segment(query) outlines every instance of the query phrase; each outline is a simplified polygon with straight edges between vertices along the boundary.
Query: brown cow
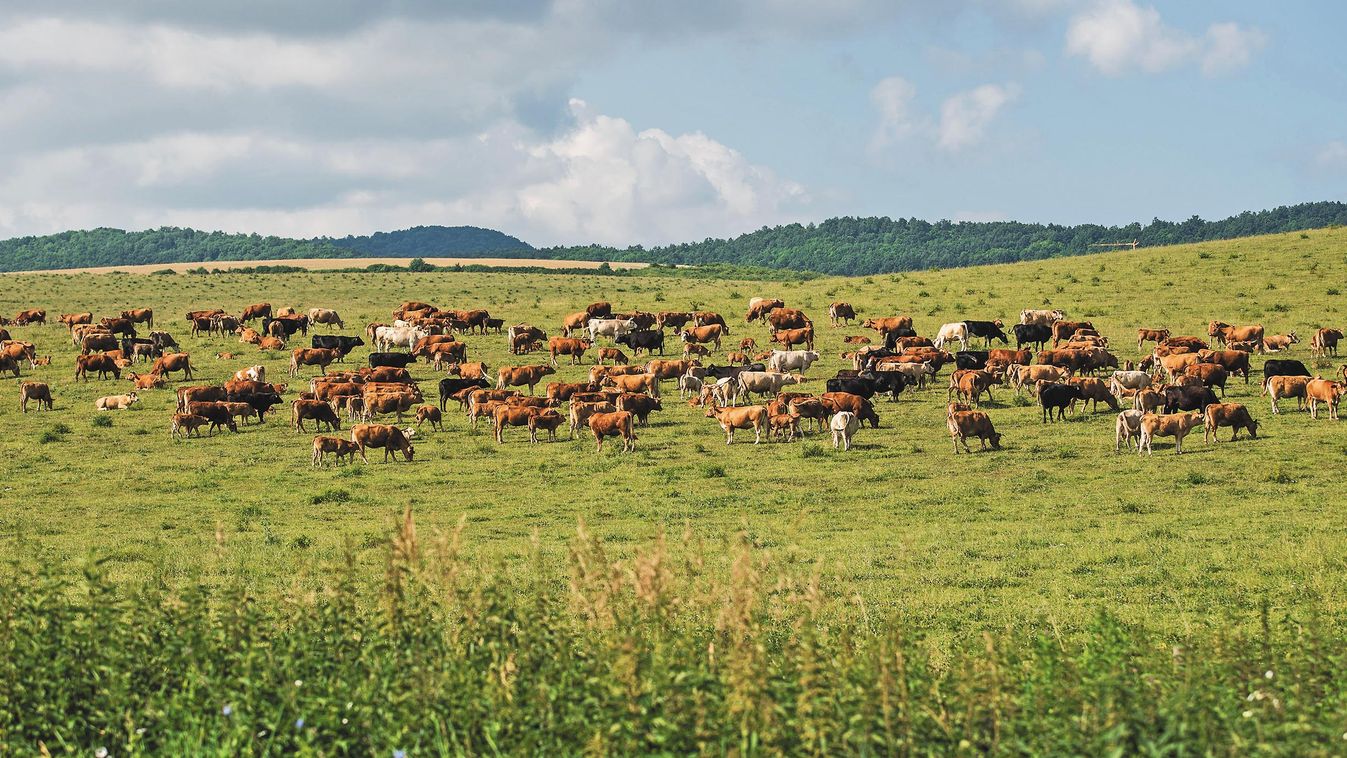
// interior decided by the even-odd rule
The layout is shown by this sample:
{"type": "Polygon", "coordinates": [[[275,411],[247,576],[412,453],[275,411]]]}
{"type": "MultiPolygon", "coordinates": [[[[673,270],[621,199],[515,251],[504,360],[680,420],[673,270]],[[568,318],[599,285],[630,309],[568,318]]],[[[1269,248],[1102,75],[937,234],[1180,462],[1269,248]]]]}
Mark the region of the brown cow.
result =
{"type": "Polygon", "coordinates": [[[1339,400],[1347,389],[1347,384],[1315,377],[1306,384],[1305,392],[1309,407],[1311,418],[1317,419],[1318,405],[1323,402],[1328,405],[1330,420],[1338,420],[1338,408],[1339,400]]]}
{"type": "Polygon", "coordinates": [[[1250,438],[1257,439],[1257,432],[1258,422],[1253,420],[1245,405],[1234,403],[1213,403],[1206,406],[1204,423],[1205,427],[1204,442],[1219,441],[1217,430],[1221,427],[1233,427],[1232,441],[1237,440],[1240,429],[1248,429],[1250,438]]]}
{"type": "Polygon", "coordinates": [[[257,303],[245,307],[239,319],[245,322],[260,318],[270,318],[272,315],[272,307],[270,303],[257,303]]]}
{"type": "Polygon", "coordinates": [[[830,304],[829,309],[829,316],[833,326],[838,327],[843,326],[838,321],[843,321],[846,325],[850,325],[851,321],[857,318],[854,307],[849,303],[842,301],[838,301],[830,304]]]}
{"type": "Polygon", "coordinates": [[[1264,384],[1264,392],[1271,397],[1271,409],[1274,414],[1280,414],[1279,402],[1281,398],[1293,397],[1297,398],[1297,411],[1303,407],[1306,399],[1306,388],[1312,378],[1304,376],[1288,376],[1283,375],[1269,377],[1264,384]]]}
{"type": "Polygon", "coordinates": [[[200,415],[185,413],[174,413],[170,428],[170,434],[172,438],[188,437],[195,436],[200,437],[199,429],[209,423],[208,419],[200,415]]]}
{"type": "Polygon", "coordinates": [[[143,390],[162,388],[167,385],[161,375],[152,373],[148,374],[138,374],[134,372],[130,372],[127,378],[132,381],[136,389],[143,390]]]}
{"type": "Polygon", "coordinates": [[[563,337],[552,337],[548,343],[551,359],[551,363],[554,367],[558,366],[557,355],[568,355],[571,359],[570,364],[575,365],[580,363],[585,351],[591,347],[592,343],[586,339],[563,337]]]}
{"type": "Polygon", "coordinates": [[[874,429],[879,427],[879,417],[870,401],[855,394],[844,392],[826,392],[819,397],[820,402],[834,414],[845,410],[853,413],[859,421],[863,422],[868,420],[874,429]]]}
{"type": "Polygon", "coordinates": [[[39,382],[21,382],[19,386],[20,411],[26,415],[29,401],[37,403],[38,410],[45,409],[49,411],[53,409],[53,401],[49,386],[45,383],[39,382]]]}
{"type": "Polygon", "coordinates": [[[751,323],[758,320],[765,320],[766,316],[774,309],[779,308],[784,308],[784,301],[779,299],[757,297],[751,300],[745,317],[746,323],[751,323]]]}
{"type": "MultiPolygon", "coordinates": [[[[1081,412],[1084,412],[1084,406],[1086,402],[1093,402],[1092,412],[1098,412],[1098,402],[1105,402],[1112,411],[1116,412],[1120,410],[1117,400],[1109,389],[1107,384],[1101,379],[1093,377],[1074,377],[1067,380],[1067,382],[1080,388],[1081,392],[1080,403],[1081,412]]],[[[1074,413],[1076,401],[1072,400],[1071,404],[1074,413]]]]}
{"type": "Polygon", "coordinates": [[[1176,440],[1175,454],[1181,454],[1183,438],[1194,428],[1203,424],[1206,420],[1201,412],[1194,411],[1190,413],[1161,414],[1147,413],[1142,417],[1140,441],[1138,455],[1144,450],[1148,455],[1152,454],[1152,441],[1155,436],[1173,436],[1176,440]]]}
{"type": "Polygon", "coordinates": [[[614,347],[597,347],[596,363],[601,364],[608,360],[612,361],[614,365],[630,363],[628,356],[619,349],[614,347]]]}
{"type": "Polygon", "coordinates": [[[551,365],[535,365],[531,366],[504,366],[498,369],[496,389],[501,390],[515,386],[527,386],[529,394],[533,394],[535,385],[542,381],[543,377],[557,372],[551,365]]]}
{"type": "Polygon", "coordinates": [[[812,323],[805,313],[801,310],[789,308],[776,308],[769,313],[766,318],[769,328],[773,332],[785,329],[795,329],[812,328],[812,323]]]}
{"type": "Polygon", "coordinates": [[[227,428],[236,433],[238,429],[228,403],[223,401],[196,401],[188,402],[184,412],[205,417],[209,422],[208,434],[212,435],[217,428],[227,428]]]}
{"type": "Polygon", "coordinates": [[[448,368],[448,374],[459,376],[465,379],[491,379],[488,375],[488,366],[483,362],[471,362],[452,365],[448,368]]]}
{"type": "Polygon", "coordinates": [[[656,321],[656,325],[661,331],[666,327],[672,328],[676,334],[680,332],[683,327],[694,319],[694,315],[690,312],[676,312],[662,311],[657,314],[656,321]]]}
{"type": "Polygon", "coordinates": [[[1229,374],[1242,375],[1247,385],[1249,381],[1250,367],[1250,352],[1235,350],[1199,350],[1197,354],[1199,362],[1219,365],[1226,369],[1229,374]]]}
{"type": "Polygon", "coordinates": [[[857,335],[844,337],[844,344],[866,345],[871,344],[872,340],[868,337],[857,335]]]}
{"type": "Polygon", "coordinates": [[[714,343],[714,347],[719,350],[721,346],[721,340],[724,335],[728,334],[728,330],[722,324],[712,324],[701,326],[691,327],[684,329],[681,336],[684,342],[705,344],[706,343],[714,343]]]}
{"type": "Polygon", "coordinates": [[[1087,321],[1079,322],[1072,322],[1061,320],[1052,323],[1053,346],[1058,347],[1060,343],[1069,339],[1077,332],[1083,329],[1093,329],[1092,323],[1087,321]]]}
{"type": "Polygon", "coordinates": [[[786,350],[791,350],[797,345],[804,345],[806,350],[813,350],[815,334],[812,326],[803,328],[781,329],[776,331],[771,337],[772,341],[779,344],[786,350]]]}
{"type": "Polygon", "coordinates": [[[621,437],[623,441],[623,452],[630,452],[635,450],[635,443],[637,436],[634,431],[633,414],[625,411],[615,411],[607,413],[595,413],[589,417],[588,424],[596,440],[596,452],[601,452],[604,438],[608,436],[621,437]]]}
{"type": "Polygon", "coordinates": [[[132,309],[124,310],[120,313],[121,318],[129,321],[133,323],[144,323],[147,327],[152,329],[154,325],[154,316],[153,309],[147,308],[132,309]]]}
{"type": "Polygon", "coordinates": [[[88,325],[92,324],[93,315],[90,311],[81,313],[61,314],[58,319],[58,321],[73,330],[74,326],[79,325],[88,325]]]}
{"type": "Polygon", "coordinates": [[[726,434],[726,445],[732,444],[735,430],[740,429],[753,429],[755,434],[755,444],[760,444],[762,433],[768,429],[769,414],[766,408],[760,405],[737,407],[719,407],[713,398],[709,403],[705,416],[716,419],[726,434]]]}
{"type": "Polygon", "coordinates": [[[1311,354],[1319,357],[1326,356],[1336,356],[1338,343],[1343,339],[1343,331],[1335,328],[1320,328],[1316,332],[1311,342],[1311,354]]]}
{"type": "Polygon", "coordinates": [[[330,430],[340,430],[340,420],[330,404],[322,400],[312,400],[296,399],[292,405],[292,428],[296,431],[305,431],[304,420],[309,419],[314,420],[320,432],[323,424],[327,424],[330,430]]]}
{"type": "Polygon", "coordinates": [[[952,410],[947,413],[947,425],[952,437],[954,450],[957,456],[961,443],[966,453],[972,453],[966,441],[969,436],[978,438],[983,452],[987,449],[989,442],[992,450],[999,450],[1002,435],[996,432],[989,416],[984,412],[972,410],[952,410]]]}
{"type": "Polygon", "coordinates": [[[397,460],[396,451],[402,452],[407,462],[412,462],[414,453],[414,447],[402,430],[395,426],[382,424],[357,424],[352,429],[352,442],[356,443],[362,460],[367,464],[366,449],[371,447],[384,449],[384,462],[388,461],[389,455],[393,454],[393,462],[397,460]]]}
{"type": "Polygon", "coordinates": [[[508,426],[528,426],[531,418],[541,412],[538,408],[534,407],[514,405],[505,403],[495,407],[493,412],[494,426],[494,435],[498,444],[503,444],[503,427],[508,426]]]}
{"type": "Polygon", "coordinates": [[[1241,326],[1235,326],[1219,321],[1210,321],[1209,326],[1209,336],[1215,337],[1222,345],[1234,341],[1254,341],[1261,346],[1264,336],[1264,327],[1260,324],[1241,326]]]}
{"type": "Polygon", "coordinates": [[[697,360],[675,360],[653,359],[646,364],[644,372],[655,376],[656,380],[676,379],[680,376],[687,374],[690,370],[701,365],[697,360]]]}
{"type": "Polygon", "coordinates": [[[607,401],[599,402],[581,402],[577,400],[573,400],[570,405],[568,414],[570,438],[574,439],[576,434],[582,426],[587,426],[589,418],[598,413],[611,413],[617,410],[615,404],[607,401]]]}
{"type": "Polygon", "coordinates": [[[912,329],[913,321],[910,316],[894,316],[896,317],[876,318],[869,318],[862,322],[862,327],[873,329],[882,334],[886,335],[891,332],[901,329],[912,329]]]}
{"type": "Polygon", "coordinates": [[[46,324],[46,313],[44,309],[32,308],[19,311],[14,320],[15,325],[24,326],[31,324],[46,324]]]}
{"type": "Polygon", "coordinates": [[[194,386],[178,388],[176,393],[177,401],[177,410],[185,413],[193,402],[216,402],[228,400],[228,391],[222,386],[194,386]]]}
{"type": "Polygon", "coordinates": [[[264,337],[257,343],[260,350],[265,351],[279,351],[285,349],[285,342],[280,338],[272,336],[264,337]]]}
{"type": "Polygon", "coordinates": [[[558,382],[547,383],[545,398],[561,402],[570,400],[575,393],[596,392],[600,389],[597,382],[568,383],[558,382]]]}
{"type": "Polygon", "coordinates": [[[81,341],[81,352],[86,354],[98,351],[117,350],[120,344],[115,336],[109,333],[100,333],[87,334],[81,341]]]}
{"type": "Polygon", "coordinates": [[[1263,340],[1261,349],[1265,352],[1275,352],[1290,351],[1292,345],[1300,341],[1298,335],[1292,331],[1285,335],[1276,335],[1266,336],[1263,340]]]}
{"type": "Polygon", "coordinates": [[[151,373],[164,375],[174,371],[183,371],[185,381],[193,378],[189,353],[168,353],[157,358],[151,368],[151,373]]]}
{"type": "Polygon", "coordinates": [[[120,379],[120,369],[112,357],[100,354],[76,355],[76,364],[74,377],[77,381],[82,377],[87,383],[89,372],[97,372],[100,379],[105,379],[110,372],[115,378],[120,379]]]}
{"type": "Polygon", "coordinates": [[[663,411],[660,399],[639,393],[623,393],[617,397],[616,406],[618,410],[632,412],[641,426],[647,426],[650,412],[663,411]]]}
{"type": "Polygon", "coordinates": [[[1137,330],[1138,336],[1138,349],[1140,349],[1145,341],[1151,341],[1159,344],[1170,338],[1171,334],[1170,329],[1156,329],[1140,328],[1137,330]]]}
{"type": "Polygon", "coordinates": [[[653,397],[660,397],[660,379],[652,374],[636,374],[634,375],[607,375],[600,383],[606,386],[612,386],[625,393],[647,393],[653,397]]]}
{"type": "Polygon", "coordinates": [[[588,312],[582,311],[563,316],[562,325],[563,336],[569,337],[572,332],[577,331],[584,331],[592,317],[588,312]]]}
{"type": "Polygon", "coordinates": [[[1226,383],[1229,373],[1223,366],[1212,363],[1198,363],[1185,368],[1185,375],[1199,378],[1204,387],[1220,387],[1222,398],[1226,393],[1226,383]]]}
{"type": "Polygon", "coordinates": [[[321,373],[326,374],[327,367],[337,361],[341,356],[339,350],[327,348],[296,348],[291,353],[292,358],[288,374],[299,375],[301,366],[312,365],[319,366],[321,373]]]}
{"type": "Polygon", "coordinates": [[[334,453],[339,464],[344,457],[353,464],[355,455],[360,452],[360,445],[353,441],[339,438],[322,436],[315,436],[313,442],[313,453],[312,458],[313,466],[318,467],[322,465],[326,453],[334,453]]]}
{"type": "Polygon", "coordinates": [[[537,433],[539,429],[546,430],[549,443],[556,441],[556,430],[567,420],[560,412],[554,409],[544,409],[528,417],[528,427],[530,434],[530,443],[539,443],[537,433]]]}

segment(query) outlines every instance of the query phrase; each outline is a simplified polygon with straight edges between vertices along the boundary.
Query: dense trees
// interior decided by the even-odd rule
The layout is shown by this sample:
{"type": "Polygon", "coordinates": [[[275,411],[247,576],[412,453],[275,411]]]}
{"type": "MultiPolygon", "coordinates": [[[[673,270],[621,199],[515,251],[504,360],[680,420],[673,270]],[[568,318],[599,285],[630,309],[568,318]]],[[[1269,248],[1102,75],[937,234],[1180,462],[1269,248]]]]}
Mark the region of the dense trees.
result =
{"type": "Polygon", "coordinates": [[[637,246],[623,249],[594,245],[536,249],[513,237],[489,229],[433,226],[355,237],[303,240],[169,228],[138,232],[98,229],[0,241],[0,271],[186,262],[304,258],[379,257],[536,257],[575,260],[642,261],[673,265],[722,265],[801,270],[835,274],[864,274],[1018,261],[1087,253],[1093,243],[1138,240],[1143,247],[1221,239],[1347,224],[1347,203],[1318,202],[1245,213],[1212,223],[1195,216],[1183,222],[1154,221],[1123,226],[1035,224],[1016,222],[955,222],[881,217],[841,217],[814,224],[770,227],[736,237],[650,248],[637,246]]]}

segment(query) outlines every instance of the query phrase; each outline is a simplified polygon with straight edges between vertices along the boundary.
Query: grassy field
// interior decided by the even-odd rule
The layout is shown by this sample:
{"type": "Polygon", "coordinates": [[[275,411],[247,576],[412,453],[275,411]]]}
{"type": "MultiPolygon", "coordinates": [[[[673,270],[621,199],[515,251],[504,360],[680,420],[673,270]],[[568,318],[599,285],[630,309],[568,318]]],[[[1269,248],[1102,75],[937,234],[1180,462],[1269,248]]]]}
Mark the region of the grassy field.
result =
{"type": "MultiPolygon", "coordinates": [[[[989,412],[1005,438],[1002,452],[954,456],[944,424],[944,389],[905,394],[897,405],[880,400],[881,428],[862,432],[852,453],[834,452],[826,442],[727,446],[715,422],[673,400],[641,434],[637,453],[594,452],[592,439],[530,446],[525,430],[509,430],[504,446],[450,417],[445,430],[417,440],[415,463],[310,468],[310,436],[290,431],[285,414],[241,432],[178,443],[168,437],[173,391],[148,392],[141,406],[95,425],[94,398],[130,390],[129,382],[72,382],[74,350],[56,323],[10,330],[53,357],[52,365],[23,373],[53,385],[56,411],[19,415],[13,380],[1,394],[0,554],[42,552],[45,562],[72,573],[98,556],[113,579],[146,577],[152,566],[167,567],[169,578],[236,581],[257,589],[304,587],[349,544],[372,582],[382,577],[383,539],[403,507],[413,506],[422,534],[451,529],[464,516],[467,548],[481,563],[516,572],[536,535],[543,561],[561,566],[579,519],[618,556],[661,531],[693,530],[715,565],[728,566],[736,532],[783,563],[817,571],[827,592],[900,617],[931,634],[959,636],[990,628],[1080,629],[1106,607],[1125,622],[1176,634],[1202,624],[1254,625],[1262,602],[1275,614],[1343,616],[1347,559],[1342,516],[1347,440],[1339,423],[1292,412],[1274,418],[1252,384],[1232,383],[1229,401],[1248,403],[1262,425],[1259,440],[1205,446],[1198,435],[1181,458],[1165,443],[1152,458],[1113,454],[1113,413],[1087,414],[1063,424],[1041,425],[1038,410],[999,390],[989,412]],[[229,561],[216,560],[218,540],[228,545],[229,561]]],[[[826,328],[829,301],[850,300],[864,316],[911,314],[923,334],[960,317],[1015,320],[1021,308],[1053,306],[1094,322],[1124,359],[1138,356],[1132,339],[1139,325],[1203,335],[1208,319],[1265,324],[1269,334],[1343,325],[1344,229],[980,268],[791,283],[493,273],[222,275],[47,274],[4,276],[0,313],[34,305],[59,312],[151,307],[194,359],[197,384],[220,381],[241,366],[262,361],[272,377],[284,376],[288,354],[262,354],[232,338],[193,339],[181,317],[189,309],[219,306],[236,313],[251,302],[338,308],[354,334],[407,298],[453,307],[485,307],[508,323],[531,322],[557,334],[560,316],[598,298],[644,310],[707,309],[725,312],[734,332],[766,342],[766,327],[742,325],[746,301],[756,295],[778,296],[814,315],[825,360],[810,374],[819,380],[841,366],[842,338],[863,330],[826,328]],[[216,360],[224,349],[241,354],[238,360],[216,360]]],[[[503,334],[468,337],[471,358],[497,365],[541,360],[509,358],[503,334]]],[[[421,363],[413,371],[434,403],[434,375],[421,363]]],[[[557,379],[576,380],[589,368],[563,366],[557,379]]],[[[1308,360],[1304,343],[1289,356],[1308,360]]],[[[365,347],[350,362],[364,364],[365,347]]]]}

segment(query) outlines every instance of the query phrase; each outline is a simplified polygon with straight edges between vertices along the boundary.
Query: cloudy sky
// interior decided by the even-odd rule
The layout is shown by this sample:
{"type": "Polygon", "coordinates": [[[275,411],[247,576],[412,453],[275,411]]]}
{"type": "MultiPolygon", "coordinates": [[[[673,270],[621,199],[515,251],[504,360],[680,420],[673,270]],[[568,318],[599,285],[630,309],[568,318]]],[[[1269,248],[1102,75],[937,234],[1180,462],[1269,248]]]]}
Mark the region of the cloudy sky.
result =
{"type": "Polygon", "coordinates": [[[1347,59],[1340,41],[1347,5],[1328,2],[1069,0],[683,0],[677,3],[610,0],[236,0],[226,4],[160,0],[7,0],[0,9],[0,238],[99,226],[139,229],[167,225],[303,236],[357,234],[424,224],[491,226],[539,245],[567,243],[656,244],[731,235],[778,223],[848,214],[1109,223],[1200,215],[1210,218],[1292,202],[1347,198],[1347,59]]]}

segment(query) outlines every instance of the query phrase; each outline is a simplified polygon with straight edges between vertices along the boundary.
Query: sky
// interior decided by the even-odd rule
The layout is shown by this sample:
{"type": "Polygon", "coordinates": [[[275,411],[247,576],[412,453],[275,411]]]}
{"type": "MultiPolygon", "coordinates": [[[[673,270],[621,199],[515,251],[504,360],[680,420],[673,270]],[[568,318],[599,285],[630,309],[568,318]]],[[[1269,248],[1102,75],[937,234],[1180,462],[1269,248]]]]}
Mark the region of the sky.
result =
{"type": "Polygon", "coordinates": [[[494,227],[533,244],[663,244],[737,235],[765,226],[846,215],[1109,224],[1231,214],[1305,201],[1347,198],[1347,54],[1340,40],[1347,4],[1326,2],[1071,0],[760,0],[313,0],[182,3],[171,0],[7,0],[0,9],[0,238],[105,226],[132,229],[172,226],[293,236],[339,236],[433,224],[494,227]]]}

